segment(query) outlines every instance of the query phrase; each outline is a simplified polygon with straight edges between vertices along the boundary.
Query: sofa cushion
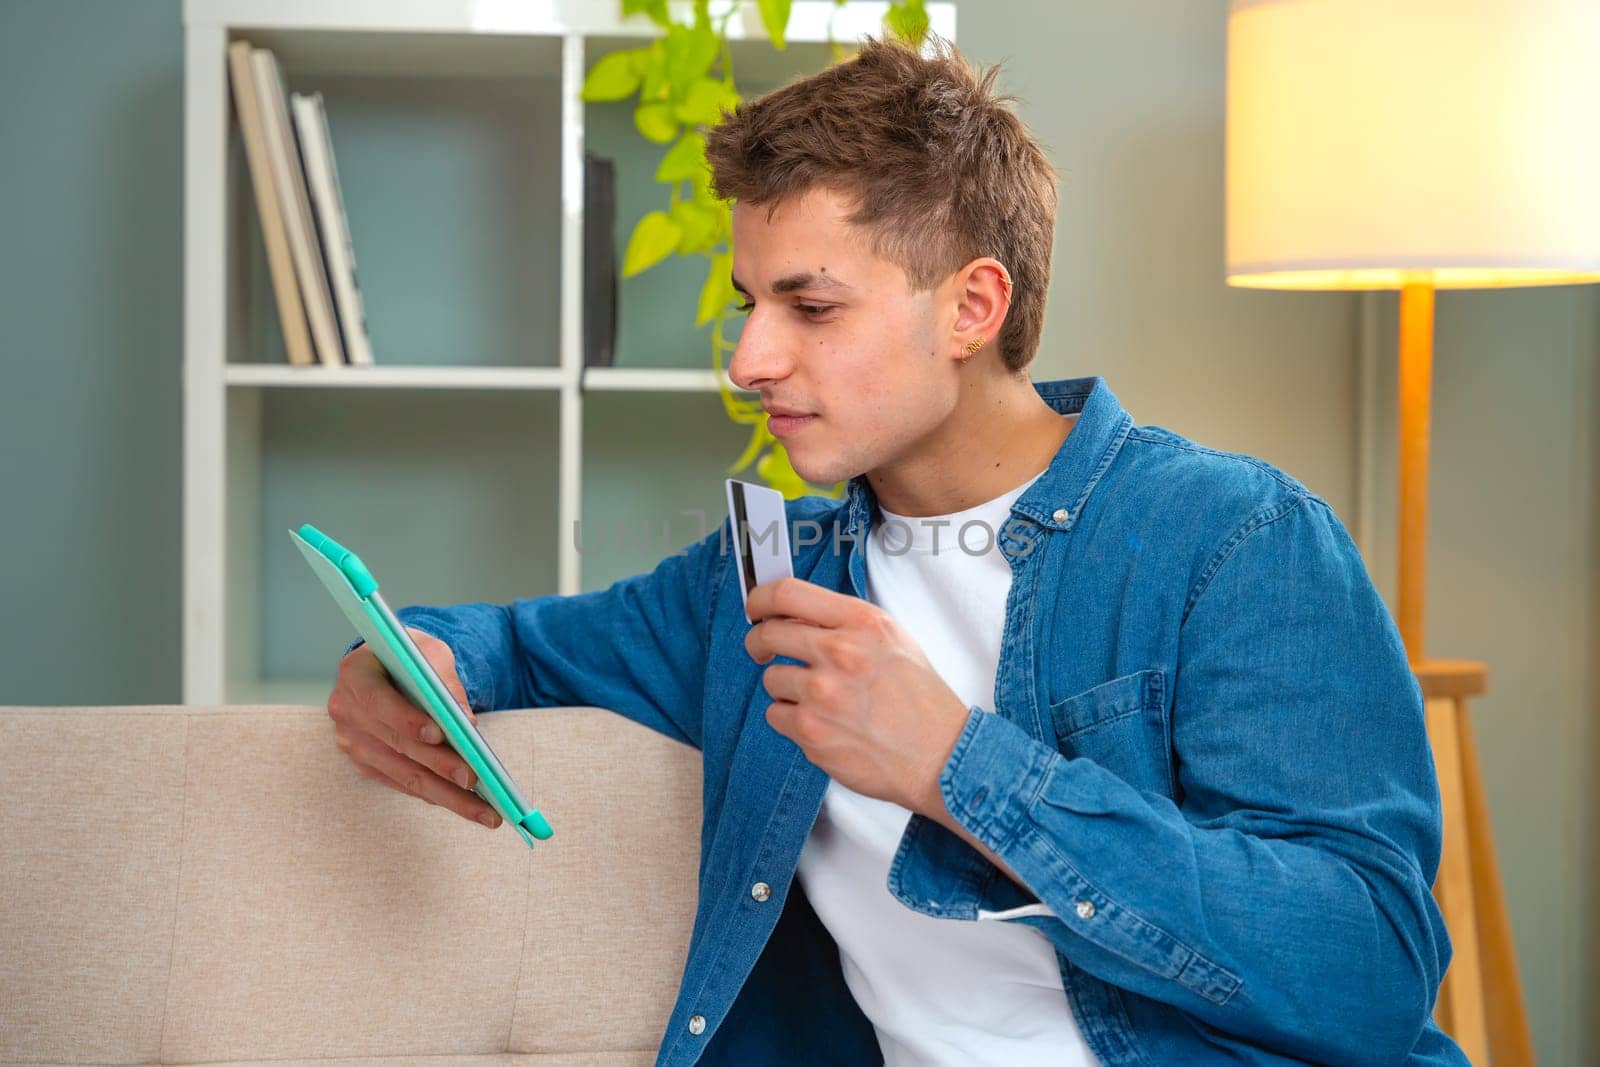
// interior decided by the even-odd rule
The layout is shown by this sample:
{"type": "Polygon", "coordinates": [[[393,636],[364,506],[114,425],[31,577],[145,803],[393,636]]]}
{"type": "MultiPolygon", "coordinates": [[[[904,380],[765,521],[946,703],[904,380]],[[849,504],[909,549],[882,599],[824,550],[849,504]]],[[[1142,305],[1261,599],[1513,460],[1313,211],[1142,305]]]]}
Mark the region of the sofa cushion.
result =
{"type": "Polygon", "coordinates": [[[540,1062],[650,1062],[673,1003],[693,921],[700,821],[699,753],[601,709],[534,709],[483,714],[480,727],[516,781],[548,817],[557,834],[531,850],[507,826],[491,831],[361,777],[334,743],[332,724],[321,707],[0,708],[0,893],[13,917],[0,931],[0,1060],[36,1062],[328,1062],[359,1057],[539,1058],[540,1062]]]}

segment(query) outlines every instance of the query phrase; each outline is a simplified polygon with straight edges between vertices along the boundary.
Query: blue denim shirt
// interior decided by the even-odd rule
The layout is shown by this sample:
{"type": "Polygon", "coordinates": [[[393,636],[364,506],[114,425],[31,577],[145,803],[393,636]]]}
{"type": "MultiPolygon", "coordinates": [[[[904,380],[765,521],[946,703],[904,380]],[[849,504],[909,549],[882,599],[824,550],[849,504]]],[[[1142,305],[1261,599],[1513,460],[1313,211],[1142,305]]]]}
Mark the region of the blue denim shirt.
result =
{"type": "MultiPolygon", "coordinates": [[[[1039,901],[1055,914],[1017,917],[1051,941],[1082,1033],[1103,1064],[1252,1063],[1425,1064],[1468,1062],[1429,1017],[1451,947],[1430,889],[1440,857],[1441,815],[1420,690],[1393,622],[1344,527],[1326,502],[1270,463],[1203,447],[1164,428],[1136,425],[1100,376],[1034,384],[1052,409],[1081,416],[1047,469],[1016,501],[996,540],[1013,568],[992,709],[973,708],[938,781],[950,813],[1023,879],[1029,894],[943,825],[913,814],[893,859],[885,888],[905,907],[953,923],[1039,901]]],[[[725,519],[718,529],[646,572],[586,594],[400,610],[403,622],[447,641],[474,710],[581,705],[605,707],[702,751],[704,782],[698,908],[681,985],[657,1063],[880,1063],[874,1031],[845,987],[836,947],[793,875],[829,780],[764,719],[770,699],[743,642],[747,632],[725,519]]],[[[865,595],[864,539],[875,516],[872,489],[857,475],[844,500],[812,496],[788,502],[795,574],[832,590],[865,595]]]]}

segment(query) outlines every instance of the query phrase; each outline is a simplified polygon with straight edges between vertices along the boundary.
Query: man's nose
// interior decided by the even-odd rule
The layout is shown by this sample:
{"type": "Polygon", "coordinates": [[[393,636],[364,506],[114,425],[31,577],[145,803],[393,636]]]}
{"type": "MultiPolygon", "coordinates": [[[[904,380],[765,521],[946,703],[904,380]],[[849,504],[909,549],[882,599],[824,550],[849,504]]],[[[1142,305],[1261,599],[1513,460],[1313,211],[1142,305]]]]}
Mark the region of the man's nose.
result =
{"type": "Polygon", "coordinates": [[[728,368],[729,379],[739,388],[759,392],[764,383],[780,379],[789,373],[789,363],[780,346],[775,343],[758,312],[752,311],[747,317],[728,368]]]}

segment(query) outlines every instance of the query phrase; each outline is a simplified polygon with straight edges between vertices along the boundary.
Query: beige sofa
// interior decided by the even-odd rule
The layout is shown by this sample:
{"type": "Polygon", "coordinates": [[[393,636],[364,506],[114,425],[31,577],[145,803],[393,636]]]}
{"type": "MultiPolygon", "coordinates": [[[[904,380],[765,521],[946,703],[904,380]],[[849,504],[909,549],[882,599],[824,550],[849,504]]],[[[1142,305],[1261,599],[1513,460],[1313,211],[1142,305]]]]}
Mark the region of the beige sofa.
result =
{"type": "Polygon", "coordinates": [[[700,754],[609,712],[588,707],[507,711],[480,716],[483,732],[519,785],[549,818],[556,836],[530,850],[508,825],[492,831],[360,777],[337,747],[324,709],[304,706],[0,708],[0,1063],[423,1063],[651,1064],[675,998],[693,921],[700,824],[700,754]]]}

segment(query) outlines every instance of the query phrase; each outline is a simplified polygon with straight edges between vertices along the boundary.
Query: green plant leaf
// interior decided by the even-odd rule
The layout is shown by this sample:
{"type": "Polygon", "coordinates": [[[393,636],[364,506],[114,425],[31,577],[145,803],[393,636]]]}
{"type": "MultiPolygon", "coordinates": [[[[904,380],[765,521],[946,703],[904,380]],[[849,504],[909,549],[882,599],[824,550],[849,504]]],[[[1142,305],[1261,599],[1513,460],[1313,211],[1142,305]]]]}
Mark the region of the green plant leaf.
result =
{"type": "Polygon", "coordinates": [[[709,271],[700,293],[696,324],[697,328],[716,317],[738,298],[731,281],[732,252],[724,252],[712,256],[709,271]]]}
{"type": "Polygon", "coordinates": [[[692,195],[695,199],[707,202],[719,202],[711,186],[711,173],[709,163],[688,178],[691,182],[692,195]]]}
{"type": "Polygon", "coordinates": [[[622,0],[622,13],[624,18],[637,14],[643,13],[659,26],[666,27],[672,25],[667,6],[667,0],[622,0]]]}
{"type": "Polygon", "coordinates": [[[669,98],[671,90],[670,80],[667,73],[667,59],[664,41],[657,39],[648,46],[640,50],[640,66],[641,80],[640,99],[641,103],[663,101],[669,98]]]}
{"type": "Polygon", "coordinates": [[[790,16],[791,0],[757,0],[763,24],[775,49],[782,51],[786,48],[785,35],[790,16]]]}
{"type": "Polygon", "coordinates": [[[663,157],[654,176],[657,182],[669,183],[695,179],[707,166],[704,138],[696,131],[690,130],[663,157]]]}
{"type": "Polygon", "coordinates": [[[716,229],[712,240],[713,244],[731,239],[731,218],[732,200],[719,200],[712,196],[695,197],[695,202],[699,204],[712,214],[716,221],[716,229]]]}
{"type": "Polygon", "coordinates": [[[925,0],[904,0],[904,2],[891,2],[885,21],[891,31],[901,39],[914,46],[920,46],[929,29],[929,21],[925,6],[925,0]]]}
{"type": "Polygon", "coordinates": [[[664,43],[667,76],[674,85],[688,85],[707,73],[715,59],[720,48],[720,41],[709,25],[690,27],[675,24],[668,32],[664,43]]]}
{"type": "Polygon", "coordinates": [[[678,134],[678,122],[674,119],[671,107],[664,103],[643,104],[635,109],[635,125],[639,132],[649,140],[659,143],[671,142],[678,134]]]}
{"type": "Polygon", "coordinates": [[[721,80],[709,78],[700,78],[690,87],[683,100],[674,110],[674,115],[685,124],[692,126],[715,125],[721,122],[724,110],[731,110],[739,104],[740,97],[736,90],[721,80]]]}
{"type": "Polygon", "coordinates": [[[630,236],[624,258],[622,273],[623,277],[631,277],[660,262],[673,252],[681,236],[680,227],[665,212],[657,210],[648,213],[636,224],[630,236]]]}
{"type": "Polygon", "coordinates": [[[607,54],[591,69],[585,80],[581,95],[584,101],[599,102],[621,100],[631,95],[639,88],[641,77],[635,50],[607,54]]]}
{"type": "Polygon", "coordinates": [[[691,200],[680,200],[671,205],[670,216],[679,226],[681,231],[676,251],[682,254],[690,254],[708,249],[716,242],[720,221],[716,208],[691,200]]]}

